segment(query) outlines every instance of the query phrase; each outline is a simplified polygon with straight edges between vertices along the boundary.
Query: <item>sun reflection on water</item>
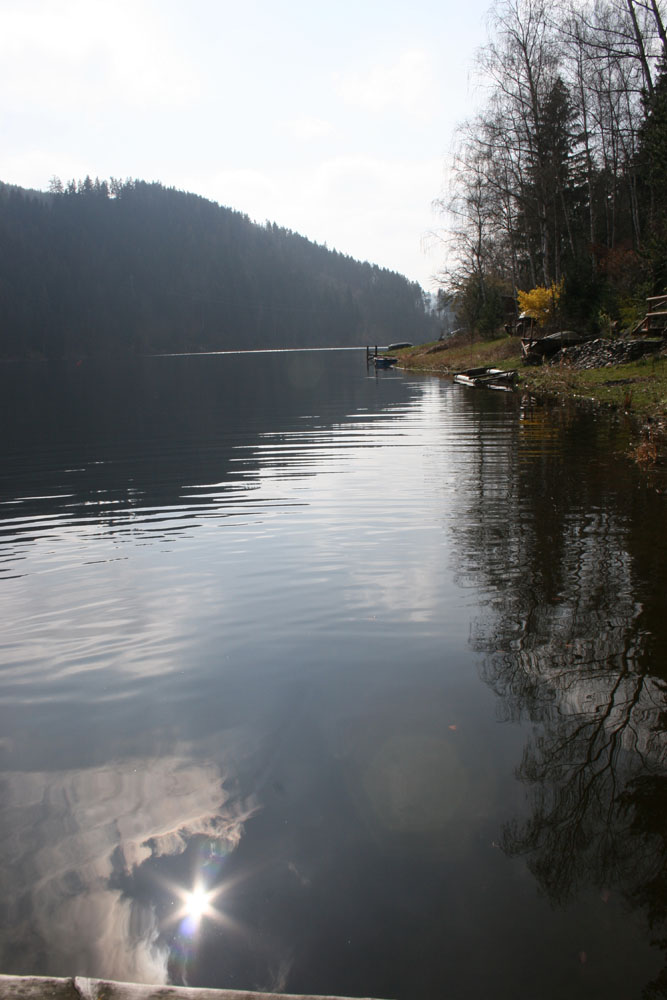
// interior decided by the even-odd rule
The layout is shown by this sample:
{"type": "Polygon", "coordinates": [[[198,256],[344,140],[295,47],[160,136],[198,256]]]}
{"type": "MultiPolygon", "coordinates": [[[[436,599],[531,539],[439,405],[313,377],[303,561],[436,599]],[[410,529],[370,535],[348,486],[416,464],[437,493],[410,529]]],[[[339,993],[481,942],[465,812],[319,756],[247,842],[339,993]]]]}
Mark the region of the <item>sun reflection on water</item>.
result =
{"type": "Polygon", "coordinates": [[[200,885],[194,888],[192,892],[186,894],[184,903],[186,915],[196,921],[198,921],[211,910],[210,903],[211,893],[205,891],[203,887],[200,885]]]}
{"type": "Polygon", "coordinates": [[[203,919],[207,918],[218,922],[222,922],[222,915],[212,902],[220,895],[221,889],[213,890],[207,890],[202,882],[197,882],[190,891],[179,890],[178,894],[182,904],[175,917],[179,922],[179,934],[191,937],[195,935],[203,919]]]}
{"type": "Polygon", "coordinates": [[[221,906],[220,898],[230,886],[229,880],[220,881],[225,861],[232,849],[224,840],[210,839],[201,847],[195,877],[188,888],[171,883],[168,888],[178,902],[168,923],[177,924],[171,940],[169,965],[171,980],[180,979],[185,986],[196,962],[198,948],[206,921],[222,925],[233,932],[235,923],[221,906]]]}

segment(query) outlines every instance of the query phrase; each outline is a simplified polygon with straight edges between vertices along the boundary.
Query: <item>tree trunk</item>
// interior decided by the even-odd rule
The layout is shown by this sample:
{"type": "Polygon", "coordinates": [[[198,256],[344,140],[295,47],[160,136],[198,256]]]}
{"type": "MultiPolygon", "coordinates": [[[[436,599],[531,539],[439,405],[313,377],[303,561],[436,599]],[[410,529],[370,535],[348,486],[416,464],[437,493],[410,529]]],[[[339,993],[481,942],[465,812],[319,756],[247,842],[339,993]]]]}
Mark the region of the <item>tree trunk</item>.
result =
{"type": "Polygon", "coordinates": [[[645,49],[644,42],[637,19],[634,4],[634,0],[626,0],[628,9],[632,22],[635,39],[640,60],[648,93],[650,97],[653,95],[653,84],[645,49]]]}

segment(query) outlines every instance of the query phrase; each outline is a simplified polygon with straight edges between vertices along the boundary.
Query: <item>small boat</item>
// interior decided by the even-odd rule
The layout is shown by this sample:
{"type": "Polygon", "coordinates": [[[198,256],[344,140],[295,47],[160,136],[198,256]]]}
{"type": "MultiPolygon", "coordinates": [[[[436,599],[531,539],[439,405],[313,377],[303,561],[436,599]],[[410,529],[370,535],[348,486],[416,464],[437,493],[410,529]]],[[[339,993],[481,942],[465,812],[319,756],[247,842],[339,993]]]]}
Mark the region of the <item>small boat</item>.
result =
{"type": "Polygon", "coordinates": [[[518,370],[504,370],[486,367],[479,367],[465,370],[454,375],[453,381],[459,384],[475,387],[482,387],[507,391],[511,391],[518,376],[518,370]]]}
{"type": "Polygon", "coordinates": [[[397,363],[398,358],[392,356],[382,355],[378,355],[373,358],[374,364],[376,368],[387,368],[391,367],[397,363]]]}
{"type": "Polygon", "coordinates": [[[401,342],[399,343],[391,344],[386,347],[387,351],[395,351],[403,349],[412,348],[413,344],[409,342],[401,342]]]}

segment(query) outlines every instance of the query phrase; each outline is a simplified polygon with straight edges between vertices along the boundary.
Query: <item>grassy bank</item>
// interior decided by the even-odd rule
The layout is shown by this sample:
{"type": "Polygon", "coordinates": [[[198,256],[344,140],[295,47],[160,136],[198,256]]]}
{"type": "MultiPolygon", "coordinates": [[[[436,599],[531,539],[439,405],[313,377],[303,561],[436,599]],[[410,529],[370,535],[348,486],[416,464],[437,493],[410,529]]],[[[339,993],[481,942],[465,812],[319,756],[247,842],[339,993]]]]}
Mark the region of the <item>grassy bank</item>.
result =
{"type": "Polygon", "coordinates": [[[439,372],[445,374],[451,374],[462,369],[487,365],[505,369],[520,368],[521,364],[520,342],[518,338],[506,337],[492,340],[471,342],[468,338],[457,337],[445,342],[426,344],[396,352],[402,366],[412,369],[439,372]]]}
{"type": "Polygon", "coordinates": [[[401,366],[405,368],[451,374],[466,368],[487,365],[505,369],[516,368],[519,372],[518,388],[534,393],[584,399],[635,413],[638,417],[665,420],[667,416],[667,357],[649,358],[629,364],[622,364],[587,370],[555,365],[523,366],[518,338],[503,337],[495,340],[470,342],[458,340],[450,346],[440,343],[423,345],[398,352],[401,366]]]}
{"type": "Polygon", "coordinates": [[[444,343],[427,344],[397,352],[400,366],[413,370],[430,371],[449,375],[466,368],[486,365],[504,369],[516,368],[519,372],[517,389],[537,396],[570,398],[617,409],[636,417],[637,458],[644,461],[667,461],[667,359],[664,355],[635,362],[592,369],[580,369],[556,365],[523,366],[519,338],[503,337],[495,340],[477,341],[460,338],[444,343]]]}

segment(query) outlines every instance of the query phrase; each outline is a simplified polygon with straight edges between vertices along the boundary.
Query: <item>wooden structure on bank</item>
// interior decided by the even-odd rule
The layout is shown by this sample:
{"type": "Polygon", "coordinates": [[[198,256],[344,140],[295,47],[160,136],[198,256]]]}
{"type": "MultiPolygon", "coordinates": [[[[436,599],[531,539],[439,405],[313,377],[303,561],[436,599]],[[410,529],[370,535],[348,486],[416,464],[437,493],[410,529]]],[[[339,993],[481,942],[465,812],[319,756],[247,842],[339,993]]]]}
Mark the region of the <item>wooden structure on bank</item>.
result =
{"type": "Polygon", "coordinates": [[[664,336],[667,332],[667,294],[647,298],[647,312],[645,317],[632,332],[633,335],[640,334],[652,334],[659,333],[664,336]]]}
{"type": "Polygon", "coordinates": [[[60,978],[0,975],[0,1000],[345,1000],[345,998],[241,991],[190,988],[173,986],[152,986],[78,977],[64,979],[60,978]]]}

